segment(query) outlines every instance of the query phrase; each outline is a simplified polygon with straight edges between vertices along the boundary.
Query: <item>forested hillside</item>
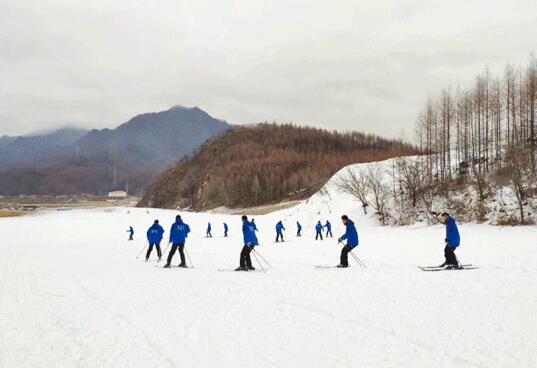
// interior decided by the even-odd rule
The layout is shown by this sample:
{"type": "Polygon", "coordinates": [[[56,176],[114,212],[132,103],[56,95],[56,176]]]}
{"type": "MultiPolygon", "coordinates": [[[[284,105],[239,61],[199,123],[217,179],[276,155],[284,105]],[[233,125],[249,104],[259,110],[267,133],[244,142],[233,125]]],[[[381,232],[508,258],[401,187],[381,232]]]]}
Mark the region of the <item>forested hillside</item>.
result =
{"type": "Polygon", "coordinates": [[[377,136],[358,133],[345,134],[291,125],[266,124],[237,128],[205,143],[195,155],[181,161],[172,168],[163,173],[157,181],[147,189],[140,203],[141,206],[176,208],[207,209],[221,206],[234,207],[255,206],[290,199],[304,198],[317,190],[336,172],[349,163],[376,161],[399,155],[415,154],[417,150],[399,141],[383,139],[377,136]]]}

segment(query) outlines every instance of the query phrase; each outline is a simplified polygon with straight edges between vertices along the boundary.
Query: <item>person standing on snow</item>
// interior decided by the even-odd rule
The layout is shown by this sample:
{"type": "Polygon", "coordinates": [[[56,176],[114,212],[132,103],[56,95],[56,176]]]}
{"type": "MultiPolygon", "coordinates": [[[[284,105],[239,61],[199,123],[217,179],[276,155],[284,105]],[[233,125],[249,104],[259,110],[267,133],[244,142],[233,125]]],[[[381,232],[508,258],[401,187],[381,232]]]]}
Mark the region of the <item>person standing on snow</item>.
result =
{"type": "Polygon", "coordinates": [[[328,239],[329,235],[332,239],[333,236],[332,231],[332,227],[331,223],[327,220],[325,225],[324,226],[326,229],[326,234],[325,234],[328,239]]]}
{"type": "Polygon", "coordinates": [[[229,229],[227,223],[223,223],[224,229],[224,237],[228,237],[228,233],[229,229]]]}
{"type": "Polygon", "coordinates": [[[181,262],[179,265],[179,267],[187,268],[184,252],[184,248],[186,240],[190,231],[189,225],[183,222],[181,216],[177,215],[175,223],[171,226],[169,241],[172,245],[167,260],[167,262],[164,268],[170,268],[172,259],[178,248],[180,254],[181,262]]]}
{"type": "Polygon", "coordinates": [[[322,241],[323,239],[322,231],[323,227],[320,221],[319,220],[316,226],[315,225],[316,235],[315,240],[318,240],[319,236],[322,241]]]}
{"type": "Polygon", "coordinates": [[[357,231],[354,222],[349,219],[347,215],[342,215],[341,219],[346,228],[346,233],[338,239],[338,243],[342,242],[347,239],[347,244],[341,249],[340,264],[336,267],[340,268],[344,268],[348,267],[348,253],[352,251],[356,247],[359,245],[359,240],[357,231]]]}
{"type": "Polygon", "coordinates": [[[164,232],[164,229],[159,225],[159,221],[155,220],[153,225],[147,230],[147,238],[149,243],[149,247],[146,254],[146,263],[149,259],[154,246],[156,247],[159,262],[161,260],[162,254],[160,244],[162,240],[164,232]]]}
{"type": "Polygon", "coordinates": [[[283,232],[285,229],[283,225],[282,221],[279,221],[276,225],[276,231],[277,235],[276,238],[276,242],[280,242],[279,241],[280,238],[282,242],[284,242],[283,233],[283,232]]]}
{"type": "Polygon", "coordinates": [[[249,222],[247,216],[243,215],[242,220],[243,225],[242,228],[244,241],[244,245],[241,251],[240,258],[240,266],[234,271],[245,271],[256,270],[252,265],[250,254],[253,250],[257,242],[257,239],[255,233],[255,224],[249,222]]]}
{"type": "Polygon", "coordinates": [[[129,233],[129,239],[127,240],[131,241],[133,240],[134,232],[134,230],[132,226],[130,226],[128,231],[127,229],[127,233],[129,233]]]}
{"type": "Polygon", "coordinates": [[[438,267],[443,267],[454,268],[459,267],[459,263],[456,256],[454,252],[460,244],[460,236],[456,222],[454,218],[450,216],[446,211],[441,215],[440,220],[446,227],[446,233],[444,253],[445,257],[445,262],[438,267]]]}
{"type": "Polygon", "coordinates": [[[209,221],[207,228],[206,238],[207,237],[211,237],[212,239],[212,235],[211,233],[212,227],[210,222],[209,221]]]}
{"type": "Polygon", "coordinates": [[[297,237],[301,237],[301,234],[302,228],[301,224],[297,221],[297,237]]]}

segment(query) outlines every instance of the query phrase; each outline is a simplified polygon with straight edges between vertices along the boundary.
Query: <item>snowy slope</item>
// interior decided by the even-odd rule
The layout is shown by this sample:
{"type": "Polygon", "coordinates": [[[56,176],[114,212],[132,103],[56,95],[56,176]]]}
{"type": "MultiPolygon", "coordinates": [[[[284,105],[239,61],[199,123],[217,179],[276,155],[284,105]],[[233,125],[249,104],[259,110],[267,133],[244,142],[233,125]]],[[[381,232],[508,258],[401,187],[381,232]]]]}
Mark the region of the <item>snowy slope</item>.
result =
{"type": "Polygon", "coordinates": [[[193,230],[187,244],[195,269],[160,269],[135,257],[144,244],[144,231],[158,217],[167,231],[177,212],[172,211],[119,208],[57,212],[22,218],[0,219],[0,271],[0,367],[428,367],[537,367],[537,251],[535,227],[503,228],[480,225],[461,225],[463,242],[458,254],[463,262],[479,264],[480,270],[424,273],[415,266],[442,263],[443,227],[377,227],[372,219],[361,219],[358,204],[341,195],[331,204],[316,197],[294,208],[256,218],[260,232],[260,253],[275,267],[264,273],[217,272],[217,268],[236,268],[241,247],[240,220],[239,216],[182,213],[193,230]],[[313,241],[313,223],[330,218],[337,236],[344,230],[338,219],[343,211],[358,221],[361,243],[357,253],[367,265],[366,271],[354,265],[348,270],[314,269],[315,264],[338,264],[339,248],[335,240],[313,241]],[[282,245],[273,243],[275,219],[284,218],[289,241],[282,245]],[[297,217],[305,226],[303,239],[293,237],[297,217]],[[223,239],[221,222],[226,220],[231,228],[231,238],[223,239]],[[135,226],[135,242],[126,242],[128,225],[135,226]],[[214,238],[203,238],[207,222],[212,221],[214,238]]]}

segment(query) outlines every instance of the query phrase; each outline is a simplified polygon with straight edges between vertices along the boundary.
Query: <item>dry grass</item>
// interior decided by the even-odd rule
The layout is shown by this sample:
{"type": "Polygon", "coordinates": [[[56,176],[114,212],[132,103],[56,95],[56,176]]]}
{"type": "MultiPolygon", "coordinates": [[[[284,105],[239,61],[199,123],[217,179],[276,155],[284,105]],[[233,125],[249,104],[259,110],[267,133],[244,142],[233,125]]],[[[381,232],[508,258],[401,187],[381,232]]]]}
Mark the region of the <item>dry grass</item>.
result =
{"type": "Polygon", "coordinates": [[[4,210],[0,210],[0,218],[17,217],[25,216],[26,214],[26,213],[22,211],[4,210]]]}

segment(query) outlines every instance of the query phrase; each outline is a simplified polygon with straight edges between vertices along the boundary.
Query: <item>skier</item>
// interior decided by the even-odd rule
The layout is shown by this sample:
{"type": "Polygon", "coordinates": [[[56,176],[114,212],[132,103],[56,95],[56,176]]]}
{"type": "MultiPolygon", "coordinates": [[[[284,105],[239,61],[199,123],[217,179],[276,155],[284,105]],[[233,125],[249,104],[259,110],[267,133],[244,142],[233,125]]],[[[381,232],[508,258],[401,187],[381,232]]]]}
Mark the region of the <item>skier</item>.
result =
{"type": "Polygon", "coordinates": [[[149,243],[149,247],[146,254],[146,262],[148,261],[154,246],[156,247],[159,262],[161,260],[162,254],[160,244],[164,233],[164,229],[159,225],[159,221],[155,220],[153,225],[147,230],[147,238],[149,243]]]}
{"type": "Polygon", "coordinates": [[[285,229],[283,225],[282,221],[279,221],[276,225],[276,231],[277,235],[276,238],[276,242],[280,242],[279,241],[280,238],[282,242],[284,242],[283,233],[283,232],[285,229]]]}
{"type": "Polygon", "coordinates": [[[229,229],[227,223],[223,223],[224,229],[224,237],[228,237],[228,233],[229,229]]]}
{"type": "Polygon", "coordinates": [[[297,237],[301,237],[301,234],[302,228],[301,224],[297,221],[297,237]]]}
{"type": "Polygon", "coordinates": [[[181,217],[182,216],[178,215],[175,222],[172,226],[170,232],[169,241],[172,245],[167,260],[167,262],[164,268],[168,268],[171,266],[171,262],[174,255],[178,248],[180,254],[181,262],[179,265],[179,267],[187,268],[184,252],[184,246],[190,230],[190,226],[183,222],[181,217]]]}
{"type": "Polygon", "coordinates": [[[131,241],[133,240],[134,232],[134,230],[132,226],[130,226],[128,231],[127,229],[127,233],[129,233],[129,239],[127,240],[131,241]]]}
{"type": "Polygon", "coordinates": [[[211,237],[212,239],[212,235],[211,233],[212,227],[210,222],[209,221],[207,228],[206,238],[207,237],[211,237]]]}
{"type": "Polygon", "coordinates": [[[240,266],[234,271],[243,271],[256,270],[252,265],[250,254],[254,248],[257,242],[257,239],[255,233],[255,224],[249,222],[247,216],[243,215],[242,220],[243,225],[242,228],[244,241],[244,245],[241,252],[240,257],[240,266]]]}
{"type": "Polygon", "coordinates": [[[320,221],[319,220],[316,226],[315,225],[316,235],[315,240],[318,240],[319,236],[322,241],[323,239],[322,231],[323,227],[320,221]]]}
{"type": "Polygon", "coordinates": [[[344,268],[348,267],[348,253],[352,251],[359,244],[359,240],[357,231],[355,225],[353,221],[349,219],[347,215],[343,215],[341,218],[343,223],[346,227],[346,231],[344,235],[343,235],[338,239],[338,243],[342,242],[347,239],[347,244],[341,249],[340,264],[336,267],[340,268],[344,268]]]}
{"type": "Polygon", "coordinates": [[[329,235],[332,239],[333,236],[332,231],[332,227],[331,223],[327,220],[325,225],[324,226],[326,229],[326,234],[325,234],[328,239],[329,235]]]}
{"type": "Polygon", "coordinates": [[[450,216],[446,211],[441,216],[439,220],[446,226],[446,234],[445,243],[446,245],[444,249],[445,261],[440,267],[456,268],[460,266],[456,256],[454,252],[460,244],[460,236],[456,222],[454,218],[450,216]]]}

